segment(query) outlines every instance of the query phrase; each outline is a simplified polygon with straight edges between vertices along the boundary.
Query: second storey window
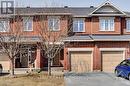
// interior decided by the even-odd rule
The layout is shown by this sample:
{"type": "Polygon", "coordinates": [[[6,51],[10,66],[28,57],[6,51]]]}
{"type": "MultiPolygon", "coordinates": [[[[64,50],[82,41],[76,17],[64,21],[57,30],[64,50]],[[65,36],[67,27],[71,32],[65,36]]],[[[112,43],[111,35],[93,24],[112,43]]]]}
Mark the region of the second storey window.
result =
{"type": "Polygon", "coordinates": [[[0,32],[8,32],[9,30],[9,21],[7,20],[0,20],[0,32]]]}
{"type": "Polygon", "coordinates": [[[114,17],[101,17],[100,20],[100,31],[114,31],[114,17]]]}
{"type": "Polygon", "coordinates": [[[126,22],[126,29],[129,33],[130,31],[130,19],[127,19],[126,22]]]}
{"type": "Polygon", "coordinates": [[[60,20],[58,16],[50,16],[48,19],[48,27],[49,31],[59,31],[60,29],[60,20]]]}
{"type": "Polygon", "coordinates": [[[73,32],[84,32],[85,31],[85,27],[84,20],[83,18],[77,18],[73,19],[73,32]]]}
{"type": "Polygon", "coordinates": [[[33,17],[23,17],[23,23],[24,29],[22,30],[27,31],[33,31],[33,17]]]}

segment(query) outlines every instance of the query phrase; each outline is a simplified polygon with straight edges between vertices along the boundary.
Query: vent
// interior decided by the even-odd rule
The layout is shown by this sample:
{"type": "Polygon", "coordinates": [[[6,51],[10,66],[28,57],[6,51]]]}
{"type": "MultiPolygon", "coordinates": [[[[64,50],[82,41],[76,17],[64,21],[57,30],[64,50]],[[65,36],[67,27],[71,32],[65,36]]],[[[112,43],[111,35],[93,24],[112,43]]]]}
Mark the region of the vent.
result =
{"type": "Polygon", "coordinates": [[[105,2],[105,5],[109,5],[111,4],[107,2],[106,4],[105,2]]]}
{"type": "Polygon", "coordinates": [[[68,8],[68,6],[64,6],[64,8],[68,8]]]}
{"type": "Polygon", "coordinates": [[[30,8],[30,6],[25,7],[28,8],[30,8]]]}
{"type": "Polygon", "coordinates": [[[94,8],[94,6],[90,6],[90,8],[94,8]]]}

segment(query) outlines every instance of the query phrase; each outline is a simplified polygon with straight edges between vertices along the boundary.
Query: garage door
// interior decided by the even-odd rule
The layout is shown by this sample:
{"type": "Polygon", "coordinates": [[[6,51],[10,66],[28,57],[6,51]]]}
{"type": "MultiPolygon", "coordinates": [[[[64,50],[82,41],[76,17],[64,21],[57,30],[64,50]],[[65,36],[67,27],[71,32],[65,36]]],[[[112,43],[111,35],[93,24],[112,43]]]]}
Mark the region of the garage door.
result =
{"type": "Polygon", "coordinates": [[[92,56],[92,52],[87,52],[83,51],[79,52],[80,51],[76,52],[78,51],[74,52],[69,53],[72,55],[70,55],[71,57],[71,70],[72,72],[81,73],[87,72],[91,71],[91,66],[92,56]]]}
{"type": "Polygon", "coordinates": [[[10,63],[8,57],[4,52],[0,52],[0,65],[2,65],[3,70],[9,70],[10,66],[10,63]]]}
{"type": "Polygon", "coordinates": [[[102,53],[102,71],[107,72],[114,72],[115,67],[123,60],[123,52],[121,51],[105,51],[103,52],[102,53]]]}

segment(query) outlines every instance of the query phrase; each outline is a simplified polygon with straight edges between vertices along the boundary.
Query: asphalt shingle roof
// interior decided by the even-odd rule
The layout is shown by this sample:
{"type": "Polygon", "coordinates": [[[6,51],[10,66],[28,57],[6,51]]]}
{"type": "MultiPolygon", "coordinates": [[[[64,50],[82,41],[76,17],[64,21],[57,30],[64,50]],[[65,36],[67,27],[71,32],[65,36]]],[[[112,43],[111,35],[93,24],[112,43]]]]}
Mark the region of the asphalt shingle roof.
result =
{"type": "Polygon", "coordinates": [[[63,41],[130,41],[130,35],[118,35],[120,36],[116,35],[87,35],[85,36],[74,36],[68,37],[63,41]]]}
{"type": "MultiPolygon", "coordinates": [[[[31,7],[27,8],[23,7],[25,8],[15,8],[15,13],[26,15],[26,14],[30,15],[29,14],[31,15],[36,14],[42,14],[40,13],[45,14],[50,14],[48,13],[56,14],[54,13],[59,14],[67,14],[65,15],[69,14],[75,17],[89,17],[87,16],[97,8],[95,7],[90,7],[92,8],[88,7],[66,7],[68,8],[60,7],[39,7],[41,8],[37,7],[31,7]]],[[[130,12],[125,12],[128,17],[130,17],[130,12]]]]}
{"type": "Polygon", "coordinates": [[[88,35],[86,36],[73,36],[65,38],[64,41],[92,41],[91,37],[88,35]]]}
{"type": "Polygon", "coordinates": [[[97,8],[82,7],[78,7],[80,8],[76,7],[64,8],[63,7],[59,8],[61,7],[57,8],[59,7],[55,8],[51,7],[52,8],[47,7],[45,8],[16,8],[16,11],[14,12],[17,12],[21,14],[26,14],[30,13],[28,14],[42,13],[60,13],[58,14],[62,13],[60,14],[65,13],[69,13],[75,16],[86,16],[94,10],[97,8]]]}

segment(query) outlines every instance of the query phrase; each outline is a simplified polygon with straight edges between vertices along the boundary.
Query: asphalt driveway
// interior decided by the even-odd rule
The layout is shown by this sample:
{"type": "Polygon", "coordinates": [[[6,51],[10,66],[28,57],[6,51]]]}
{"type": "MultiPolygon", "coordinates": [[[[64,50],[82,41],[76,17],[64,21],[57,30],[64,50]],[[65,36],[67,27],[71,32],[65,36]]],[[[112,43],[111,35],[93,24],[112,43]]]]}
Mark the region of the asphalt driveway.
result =
{"type": "Polygon", "coordinates": [[[86,73],[82,74],[68,73],[65,74],[65,86],[130,86],[130,81],[120,77],[117,77],[113,74],[100,72],[98,73],[86,73]]]}

